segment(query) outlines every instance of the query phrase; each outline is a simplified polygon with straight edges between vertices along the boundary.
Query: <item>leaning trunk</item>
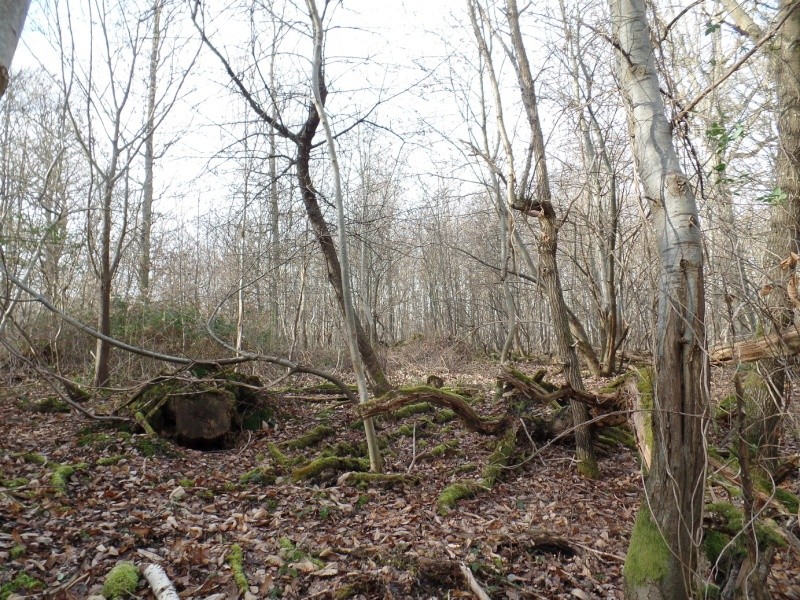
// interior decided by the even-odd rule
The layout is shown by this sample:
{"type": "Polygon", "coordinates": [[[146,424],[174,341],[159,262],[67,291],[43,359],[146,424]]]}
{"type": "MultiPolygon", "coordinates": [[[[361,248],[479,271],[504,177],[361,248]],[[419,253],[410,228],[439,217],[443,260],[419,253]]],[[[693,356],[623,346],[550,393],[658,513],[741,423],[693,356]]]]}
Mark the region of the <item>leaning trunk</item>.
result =
{"type": "Polygon", "coordinates": [[[616,42],[620,82],[625,103],[635,163],[653,215],[653,224],[660,260],[660,281],[655,357],[656,379],[654,388],[652,465],[646,480],[645,498],[633,532],[624,571],[626,596],[638,600],[679,600],[692,598],[693,572],[697,563],[697,545],[701,534],[705,461],[703,441],[708,371],[705,353],[703,255],[697,208],[690,184],[682,172],[671,138],[671,128],[660,93],[644,0],[610,0],[613,37],[616,42]]]}

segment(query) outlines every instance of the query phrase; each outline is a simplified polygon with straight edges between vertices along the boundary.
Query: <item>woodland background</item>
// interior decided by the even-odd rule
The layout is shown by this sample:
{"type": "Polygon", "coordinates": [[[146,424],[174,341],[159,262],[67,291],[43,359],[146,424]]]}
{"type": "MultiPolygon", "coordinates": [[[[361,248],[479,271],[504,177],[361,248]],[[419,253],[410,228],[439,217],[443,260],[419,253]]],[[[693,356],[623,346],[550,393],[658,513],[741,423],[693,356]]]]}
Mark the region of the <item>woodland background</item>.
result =
{"type": "MultiPolygon", "coordinates": [[[[2,497],[13,528],[0,540],[13,568],[0,570],[5,592],[17,594],[25,559],[61,565],[38,554],[61,526],[39,517],[77,510],[64,493],[117,500],[115,485],[144,493],[139,435],[106,433],[104,422],[135,421],[123,409],[167,378],[195,381],[223,364],[235,367],[237,391],[258,388],[263,416],[253,432],[230,442],[220,464],[196,451],[163,460],[149,484],[168,498],[176,525],[152,525],[163,504],[123,544],[116,537],[89,561],[83,531],[110,533],[111,527],[86,526],[71,532],[60,579],[46,584],[61,596],[94,592],[108,563],[139,549],[149,561],[164,541],[168,568],[185,597],[207,597],[211,593],[318,598],[345,588],[369,598],[479,593],[471,584],[511,597],[646,597],[800,597],[790,584],[797,553],[797,425],[791,401],[800,336],[795,328],[800,222],[800,2],[527,2],[472,1],[435,3],[301,2],[41,2],[31,6],[8,87],[0,100],[0,259],[3,273],[0,326],[7,420],[2,497]],[[397,515],[386,506],[417,511],[434,529],[406,546],[387,542],[380,562],[332,538],[368,501],[363,494],[298,485],[297,468],[310,454],[288,459],[280,450],[314,448],[300,433],[357,421],[366,415],[311,382],[320,373],[346,398],[375,409],[364,419],[370,470],[413,475],[421,432],[459,416],[470,433],[442,434],[436,472],[419,493],[433,513],[406,496],[411,479],[374,500],[396,536],[397,515]],[[483,547],[472,543],[496,523],[497,500],[536,532],[549,505],[529,475],[534,456],[556,481],[559,461],[578,467],[571,484],[578,490],[600,475],[606,501],[594,508],[612,523],[615,486],[622,490],[625,528],[606,526],[599,538],[567,531],[549,529],[527,547],[543,549],[558,577],[537,578],[535,565],[519,563],[507,527],[483,547]],[[462,552],[407,552],[460,526],[444,521],[441,491],[459,483],[459,463],[497,466],[481,480],[492,504],[467,516],[477,519],[462,552]],[[261,565],[249,587],[236,580],[230,534],[281,522],[284,501],[315,508],[314,540],[245,538],[245,565],[261,565]],[[647,475],[638,533],[653,525],[666,545],[630,546],[669,574],[621,566],[641,486],[633,457],[636,451],[647,475]],[[39,488],[55,462],[102,467],[93,481],[51,480],[44,501],[39,488]],[[201,520],[203,501],[242,517],[223,530],[201,520]],[[72,415],[24,416],[52,394],[72,415]],[[629,434],[612,459],[598,429],[621,428],[629,434]],[[88,435],[109,460],[105,465],[74,444],[88,435]],[[172,494],[180,487],[198,505],[181,513],[172,494]],[[239,458],[250,467],[230,480],[218,479],[239,458]],[[721,485],[737,515],[713,503],[721,485]],[[224,574],[196,575],[216,561],[224,574]],[[456,568],[469,562],[473,581],[456,568]]],[[[354,443],[364,435],[348,430],[336,439],[354,443]]],[[[590,488],[576,504],[593,505],[590,488]]],[[[366,470],[355,461],[337,470],[366,470]]]]}

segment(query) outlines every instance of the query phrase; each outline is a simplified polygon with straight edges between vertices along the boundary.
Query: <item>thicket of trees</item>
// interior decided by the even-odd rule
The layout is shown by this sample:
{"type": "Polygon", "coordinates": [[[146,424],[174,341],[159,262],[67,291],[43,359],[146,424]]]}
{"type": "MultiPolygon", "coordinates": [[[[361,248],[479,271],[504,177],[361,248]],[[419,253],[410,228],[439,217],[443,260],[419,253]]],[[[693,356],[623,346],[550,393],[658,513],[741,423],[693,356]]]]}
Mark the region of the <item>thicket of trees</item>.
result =
{"type": "MultiPolygon", "coordinates": [[[[668,576],[629,577],[629,594],[635,598],[679,598],[691,595],[702,512],[705,459],[702,443],[709,403],[708,347],[760,335],[779,351],[795,324],[800,226],[800,2],[784,0],[777,6],[731,0],[696,2],[614,0],[606,3],[469,0],[454,4],[447,23],[434,24],[448,55],[395,57],[380,46],[383,30],[359,29],[358,13],[336,2],[231,3],[227,6],[166,1],[89,2],[49,2],[33,16],[55,60],[14,72],[0,104],[0,237],[4,278],[2,334],[8,365],[35,360],[61,373],[85,376],[91,362],[98,387],[158,369],[75,330],[20,290],[20,282],[49,300],[55,308],[113,338],[166,353],[207,358],[253,351],[330,367],[346,356],[358,375],[361,399],[391,389],[386,350],[421,338],[441,340],[506,361],[552,355],[574,389],[583,389],[581,367],[595,375],[613,375],[626,356],[652,356],[655,369],[654,454],[633,545],[656,529],[665,538],[668,576]],[[221,99],[218,130],[203,122],[203,157],[189,156],[197,123],[185,115],[211,94],[221,99]],[[380,62],[357,52],[364,39],[376,44],[380,62]]],[[[762,445],[766,460],[775,460],[791,376],[786,357],[775,351],[759,365],[767,385],[762,445]]],[[[584,406],[574,405],[582,473],[597,476],[584,406]]],[[[15,45],[0,31],[0,88],[15,45]]]]}

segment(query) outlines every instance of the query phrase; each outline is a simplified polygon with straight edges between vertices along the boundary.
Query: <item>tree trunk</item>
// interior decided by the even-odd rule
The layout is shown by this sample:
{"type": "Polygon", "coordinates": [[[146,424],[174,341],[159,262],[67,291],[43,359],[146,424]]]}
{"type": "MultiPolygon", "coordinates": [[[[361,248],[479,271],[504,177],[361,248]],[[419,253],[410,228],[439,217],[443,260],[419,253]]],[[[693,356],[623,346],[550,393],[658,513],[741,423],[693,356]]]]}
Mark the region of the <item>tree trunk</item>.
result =
{"type": "MultiPolygon", "coordinates": [[[[778,19],[793,11],[779,31],[779,55],[773,63],[776,67],[778,106],[778,123],[779,139],[776,165],[777,187],[783,198],[775,203],[770,223],[769,248],[765,267],[769,292],[764,299],[768,312],[763,332],[782,334],[791,327],[796,317],[792,299],[797,293],[796,262],[791,255],[800,253],[800,2],[796,0],[782,0],[778,19]]],[[[787,405],[786,386],[786,361],[779,358],[762,361],[770,394],[764,405],[764,439],[760,449],[770,468],[775,468],[780,442],[782,417],[787,405]]]]}
{"type": "MultiPolygon", "coordinates": [[[[343,315],[345,310],[344,292],[339,257],[327,223],[322,214],[310,174],[310,156],[313,145],[313,138],[320,121],[315,108],[312,105],[302,131],[298,137],[297,175],[306,212],[321,249],[325,261],[328,277],[343,315]]],[[[374,395],[384,395],[391,388],[379,359],[370,343],[369,338],[356,314],[354,323],[358,346],[374,395]]],[[[327,93],[324,83],[321,83],[321,97],[323,104],[327,93]]]]}
{"type": "MultiPolygon", "coordinates": [[[[564,298],[557,263],[558,228],[554,211],[547,167],[543,133],[538,113],[538,104],[532,75],[519,24],[519,11],[515,0],[508,0],[506,13],[511,35],[514,65],[531,134],[531,146],[535,168],[535,199],[524,207],[516,202],[514,207],[532,211],[539,217],[541,228],[539,247],[540,265],[540,276],[549,300],[557,351],[563,363],[565,376],[570,385],[577,390],[584,391],[579,363],[570,329],[568,311],[564,298]]],[[[591,431],[587,424],[590,418],[586,406],[576,401],[570,401],[575,423],[576,450],[578,461],[578,471],[586,477],[597,477],[599,473],[593,447],[591,431]]]]}
{"type": "MultiPolygon", "coordinates": [[[[111,336],[111,302],[113,275],[111,256],[112,203],[115,184],[112,177],[106,175],[105,179],[101,210],[102,218],[100,246],[99,250],[100,254],[98,263],[99,297],[98,331],[105,336],[111,336]]],[[[98,338],[96,345],[94,386],[103,387],[108,385],[110,377],[110,346],[105,340],[98,338]]],[[[116,172],[116,150],[112,159],[112,166],[109,170],[110,174],[116,172]]]]}
{"type": "Polygon", "coordinates": [[[153,183],[155,110],[157,75],[159,59],[160,29],[160,21],[162,6],[162,0],[154,0],[153,7],[153,18],[152,41],[149,68],[144,165],[145,176],[143,187],[142,214],[140,241],[139,290],[140,298],[145,302],[149,301],[151,258],[151,235],[152,225],[153,183]]]}
{"type": "Polygon", "coordinates": [[[703,429],[707,410],[707,362],[705,353],[703,251],[696,204],[689,181],[683,174],[671,139],[671,126],[666,117],[655,66],[654,53],[643,0],[609,0],[613,38],[617,44],[620,83],[625,104],[636,167],[652,212],[661,270],[655,355],[656,378],[654,391],[652,467],[646,478],[645,498],[633,532],[623,574],[627,598],[639,600],[687,600],[692,597],[693,573],[696,564],[705,486],[704,473],[703,429]]]}
{"type": "Polygon", "coordinates": [[[11,64],[26,18],[31,0],[4,0],[0,5],[0,99],[4,94],[9,84],[9,73],[11,64]]]}
{"type": "MultiPolygon", "coordinates": [[[[797,297],[796,261],[792,254],[800,253],[800,3],[796,0],[782,0],[776,21],[786,20],[778,32],[778,44],[771,51],[770,69],[777,85],[779,139],[776,166],[776,194],[771,216],[768,250],[764,260],[765,281],[762,288],[765,310],[763,329],[765,336],[776,339],[793,333],[790,328],[795,320],[795,307],[791,297],[797,297]]],[[[782,357],[789,353],[781,348],[771,352],[773,357],[761,361],[769,392],[762,409],[764,438],[760,445],[761,453],[770,469],[775,467],[780,442],[782,419],[786,406],[786,362],[782,357]]],[[[731,0],[722,0],[736,24],[753,39],[762,38],[763,32],[745,10],[731,0]]]]}

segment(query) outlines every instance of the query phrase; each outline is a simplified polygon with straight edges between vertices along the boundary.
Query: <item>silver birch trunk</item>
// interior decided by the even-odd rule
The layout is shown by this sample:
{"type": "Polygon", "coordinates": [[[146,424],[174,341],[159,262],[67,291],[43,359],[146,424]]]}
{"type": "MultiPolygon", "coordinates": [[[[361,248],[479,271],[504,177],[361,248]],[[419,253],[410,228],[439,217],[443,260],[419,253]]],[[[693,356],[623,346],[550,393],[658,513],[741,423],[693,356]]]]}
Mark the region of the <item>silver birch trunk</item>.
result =
{"type": "Polygon", "coordinates": [[[636,168],[653,216],[653,228],[660,261],[660,285],[658,301],[658,321],[654,353],[656,374],[654,387],[652,467],[646,479],[644,500],[633,532],[623,573],[627,598],[637,600],[679,600],[692,598],[698,544],[702,533],[702,517],[705,483],[705,455],[703,438],[707,408],[707,383],[708,377],[704,320],[703,248],[697,207],[690,183],[681,171],[660,91],[644,0],[609,0],[613,38],[616,44],[620,83],[625,105],[636,168]]]}
{"type": "Polygon", "coordinates": [[[23,29],[30,3],[30,0],[3,0],[0,4],[0,98],[4,95],[9,83],[10,67],[23,29]]]}

